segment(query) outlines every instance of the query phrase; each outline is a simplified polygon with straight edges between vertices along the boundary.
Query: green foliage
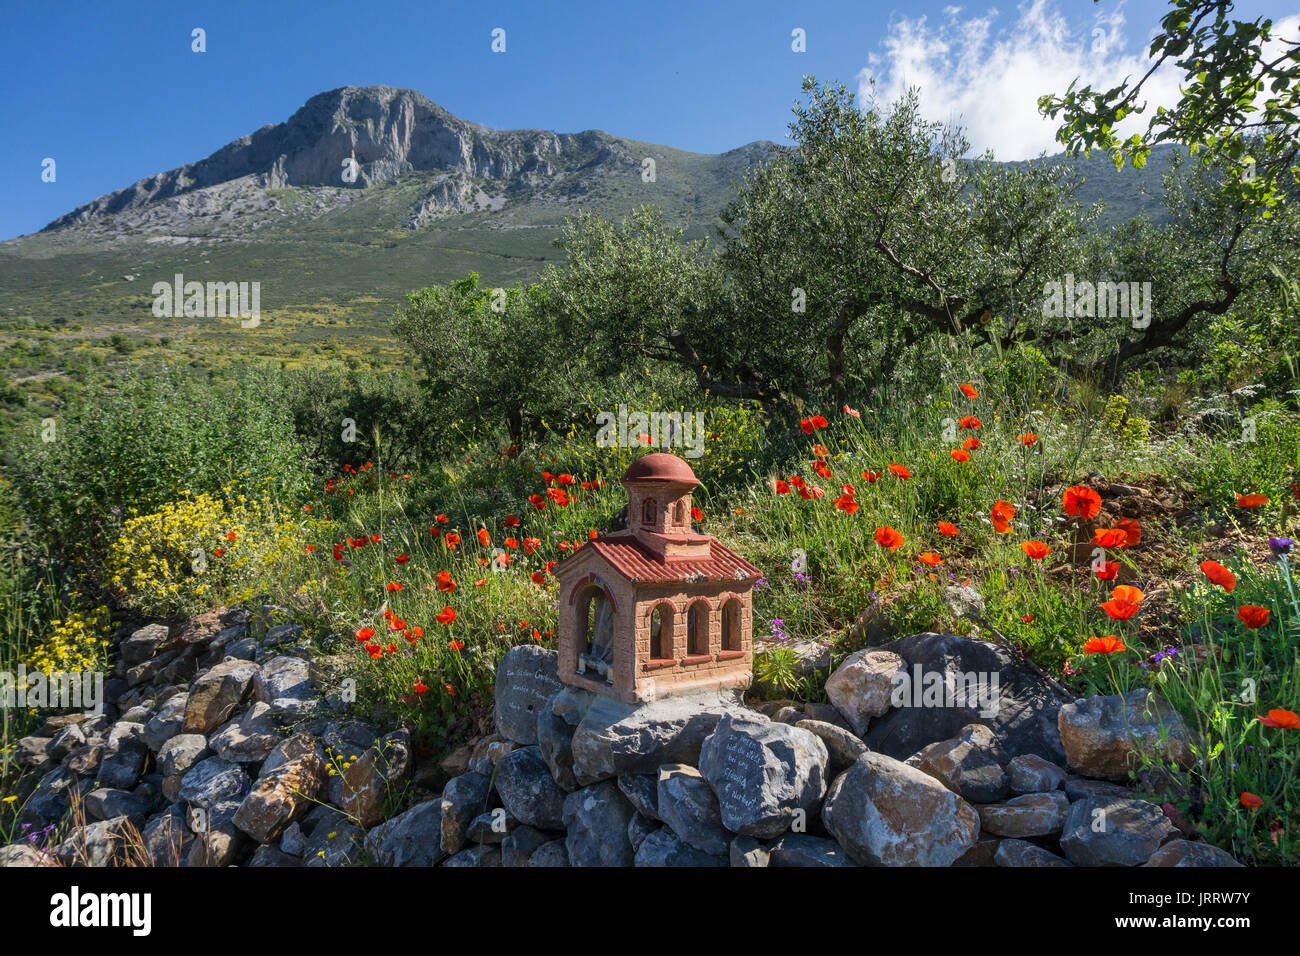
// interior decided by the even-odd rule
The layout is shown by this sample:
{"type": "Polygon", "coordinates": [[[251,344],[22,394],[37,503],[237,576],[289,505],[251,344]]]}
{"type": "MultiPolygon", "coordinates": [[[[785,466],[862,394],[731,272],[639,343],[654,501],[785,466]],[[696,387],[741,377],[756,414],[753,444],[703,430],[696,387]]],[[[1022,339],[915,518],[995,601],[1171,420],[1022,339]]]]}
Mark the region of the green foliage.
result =
{"type": "Polygon", "coordinates": [[[61,557],[87,562],[102,554],[117,536],[130,508],[148,512],[188,492],[228,495],[246,491],[258,494],[271,489],[289,492],[306,482],[304,461],[279,389],[255,368],[224,383],[207,383],[203,377],[165,368],[122,377],[106,385],[95,386],[80,404],[48,423],[35,422],[10,471],[27,513],[61,557]]]}
{"type": "Polygon", "coordinates": [[[1296,161],[1300,143],[1300,48],[1291,37],[1277,36],[1270,19],[1238,20],[1229,18],[1234,4],[1213,0],[1173,0],[1147,50],[1154,64],[1144,75],[1102,92],[1074,81],[1063,96],[1045,95],[1039,100],[1040,112],[1063,121],[1056,138],[1074,152],[1099,148],[1110,153],[1118,169],[1127,160],[1141,167],[1155,143],[1174,142],[1202,152],[1205,163],[1220,162],[1230,167],[1237,194],[1266,217],[1294,190],[1300,176],[1296,161]],[[1121,141],[1115,127],[1130,114],[1145,112],[1142,90],[1154,72],[1165,62],[1172,62],[1182,74],[1179,100],[1172,109],[1160,108],[1149,118],[1147,129],[1121,141]],[[1251,138],[1261,132],[1284,147],[1280,153],[1262,157],[1253,147],[1251,138]]]}

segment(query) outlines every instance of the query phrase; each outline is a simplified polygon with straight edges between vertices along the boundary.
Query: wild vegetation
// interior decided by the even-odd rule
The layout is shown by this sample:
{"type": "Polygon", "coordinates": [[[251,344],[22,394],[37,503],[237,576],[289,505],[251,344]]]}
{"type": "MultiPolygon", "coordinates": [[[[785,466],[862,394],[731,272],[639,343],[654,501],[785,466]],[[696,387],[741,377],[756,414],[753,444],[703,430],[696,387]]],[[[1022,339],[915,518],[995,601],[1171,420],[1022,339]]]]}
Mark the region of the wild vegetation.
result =
{"type": "MultiPolygon", "coordinates": [[[[796,148],[749,173],[713,240],[687,238],[650,207],[616,221],[580,213],[535,281],[498,291],[470,276],[412,292],[394,320],[386,370],[287,367],[288,361],[165,364],[131,346],[47,382],[53,412],[28,410],[13,386],[0,505],[8,535],[0,571],[0,670],[102,667],[121,621],[184,617],[223,603],[267,604],[310,631],[375,714],[414,725],[419,746],[441,753],[484,725],[497,658],[514,643],[554,643],[556,562],[611,525],[623,500],[617,479],[645,446],[599,447],[595,416],[618,408],[705,414],[697,520],[767,572],[756,590],[757,694],[822,700],[827,668],[810,664],[828,647],[832,665],[861,645],[930,629],[1000,640],[1080,695],[1155,686],[1200,733],[1195,768],[1169,775],[1169,800],[1208,838],[1249,863],[1300,863],[1294,813],[1300,806],[1300,597],[1292,565],[1300,530],[1300,258],[1293,184],[1275,176],[1271,192],[1242,187],[1239,152],[1168,165],[1163,216],[1101,229],[1068,168],[967,163],[961,131],[925,122],[914,99],[860,109],[845,89],[808,81],[791,127],[796,148]],[[1149,313],[1044,309],[1045,288],[1069,281],[1150,284],[1149,313]],[[985,608],[975,621],[950,605],[949,587],[977,590],[985,608]]],[[[1270,170],[1295,153],[1292,142],[1255,133],[1241,142],[1270,170]]],[[[3,716],[6,746],[38,717],[9,708],[3,716]]]]}

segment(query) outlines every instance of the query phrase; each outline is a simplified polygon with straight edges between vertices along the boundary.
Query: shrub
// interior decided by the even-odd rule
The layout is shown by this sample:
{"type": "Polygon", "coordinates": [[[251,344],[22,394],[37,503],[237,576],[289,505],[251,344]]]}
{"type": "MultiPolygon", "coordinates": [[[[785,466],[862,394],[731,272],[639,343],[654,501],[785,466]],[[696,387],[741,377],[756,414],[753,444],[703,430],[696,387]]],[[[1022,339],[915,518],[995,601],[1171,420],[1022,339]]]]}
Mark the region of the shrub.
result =
{"type": "Polygon", "coordinates": [[[255,371],[242,373],[229,383],[219,383],[167,368],[146,372],[137,371],[91,390],[75,409],[47,426],[36,424],[11,469],[24,509],[64,558],[93,563],[116,538],[128,511],[149,512],[188,493],[292,492],[302,488],[308,474],[279,390],[255,371]]]}

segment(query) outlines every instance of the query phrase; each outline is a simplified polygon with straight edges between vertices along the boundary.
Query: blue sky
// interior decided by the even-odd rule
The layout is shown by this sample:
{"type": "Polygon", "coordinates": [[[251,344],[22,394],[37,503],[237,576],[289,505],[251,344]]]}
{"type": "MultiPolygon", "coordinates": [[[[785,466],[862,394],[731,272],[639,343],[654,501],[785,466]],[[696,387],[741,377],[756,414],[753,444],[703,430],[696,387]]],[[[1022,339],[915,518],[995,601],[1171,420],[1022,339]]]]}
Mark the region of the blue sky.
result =
{"type": "MultiPolygon", "coordinates": [[[[151,174],[199,159],[262,125],[283,121],[316,92],[346,85],[381,84],[417,89],[462,118],[497,128],[603,129],[618,135],[704,152],[723,151],[757,139],[783,140],[802,75],[846,82],[857,91],[871,74],[886,100],[912,82],[921,83],[928,113],[969,123],[975,145],[1011,159],[1051,148],[1050,134],[1032,111],[1032,96],[1063,87],[1081,70],[1103,77],[1141,65],[1141,53],[1166,4],[1155,0],[1092,3],[1087,0],[1029,0],[1017,5],[867,2],[578,2],[459,3],[267,2],[22,4],[8,0],[0,34],[6,145],[0,160],[0,239],[34,231],[80,204],[151,174]],[[191,52],[191,29],[206,30],[207,53],[191,52]],[[506,53],[491,53],[491,30],[506,29],[506,53]],[[807,52],[791,51],[791,30],[806,30],[807,52]],[[57,181],[41,182],[41,162],[56,159],[57,181]]],[[[1237,15],[1282,18],[1300,7],[1242,0],[1237,15]]]]}

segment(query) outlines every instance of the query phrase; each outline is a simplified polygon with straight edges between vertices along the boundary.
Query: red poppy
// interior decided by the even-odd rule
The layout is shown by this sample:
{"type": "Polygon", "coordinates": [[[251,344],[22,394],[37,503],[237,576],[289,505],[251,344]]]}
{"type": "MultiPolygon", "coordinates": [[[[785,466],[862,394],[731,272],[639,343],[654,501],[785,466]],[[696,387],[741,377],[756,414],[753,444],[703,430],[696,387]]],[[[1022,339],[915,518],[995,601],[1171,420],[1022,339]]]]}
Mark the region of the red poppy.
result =
{"type": "Polygon", "coordinates": [[[1094,517],[1099,513],[1101,506],[1101,499],[1099,493],[1087,486],[1072,486],[1064,492],[1062,502],[1063,508],[1069,516],[1088,520],[1094,517]]]}
{"type": "Polygon", "coordinates": [[[822,461],[818,461],[814,463],[814,471],[821,477],[825,479],[831,479],[832,473],[826,463],[822,461]]]}
{"type": "Polygon", "coordinates": [[[1127,541],[1125,546],[1130,547],[1136,546],[1140,543],[1142,535],[1142,529],[1140,524],[1137,520],[1128,518],[1121,518],[1116,521],[1116,527],[1126,533],[1127,537],[1127,541]]]}
{"type": "Polygon", "coordinates": [[[503,542],[503,547],[511,549],[516,549],[520,546],[518,540],[513,537],[506,537],[503,542]]]}
{"type": "Polygon", "coordinates": [[[449,695],[453,696],[457,695],[454,686],[449,683],[444,683],[444,686],[447,691],[449,695]]]}
{"type": "Polygon", "coordinates": [[[489,532],[485,529],[482,528],[477,531],[477,535],[480,545],[487,547],[490,543],[490,537],[489,532]]]}
{"type": "Polygon", "coordinates": [[[1247,629],[1256,629],[1268,625],[1270,618],[1270,610],[1261,606],[1249,605],[1239,606],[1238,616],[1247,629]]]}
{"type": "Polygon", "coordinates": [[[891,464],[887,467],[891,473],[900,479],[905,480],[909,479],[913,475],[907,467],[900,464],[891,464]]]}
{"type": "Polygon", "coordinates": [[[818,415],[812,417],[811,422],[814,428],[817,429],[828,427],[829,422],[825,417],[818,415]]]}
{"type": "Polygon", "coordinates": [[[978,450],[981,446],[981,442],[977,437],[972,435],[964,440],[962,444],[963,448],[969,451],[978,450]]]}
{"type": "Polygon", "coordinates": [[[422,682],[417,680],[413,685],[413,689],[416,694],[423,694],[427,692],[428,686],[422,682]]]}
{"type": "Polygon", "coordinates": [[[1243,508],[1250,508],[1262,506],[1269,502],[1269,498],[1263,494],[1255,493],[1244,495],[1236,494],[1237,506],[1243,508]]]}
{"type": "Polygon", "coordinates": [[[1046,557],[1050,553],[1051,549],[1043,542],[1036,539],[1022,542],[1021,547],[1022,551],[1030,558],[1036,560],[1040,560],[1046,557]]]}
{"type": "Polygon", "coordinates": [[[955,461],[962,462],[971,461],[971,455],[966,451],[962,449],[954,449],[950,451],[950,455],[955,461]]]}
{"type": "Polygon", "coordinates": [[[1022,622],[1028,624],[1034,622],[1035,616],[1031,614],[1026,614],[1021,617],[1022,622]]]}
{"type": "Polygon", "coordinates": [[[828,450],[822,444],[815,444],[813,447],[813,453],[820,458],[824,458],[828,456],[828,450]]]}
{"type": "Polygon", "coordinates": [[[904,542],[904,538],[898,531],[893,528],[888,526],[878,527],[875,532],[875,540],[879,545],[892,551],[901,546],[904,542]]]}
{"type": "Polygon", "coordinates": [[[861,473],[862,478],[869,483],[876,483],[882,474],[879,471],[867,470],[861,473]]]}
{"type": "Polygon", "coordinates": [[[805,483],[801,476],[790,476],[789,482],[791,485],[799,488],[803,488],[805,483]]]}
{"type": "Polygon", "coordinates": [[[545,585],[545,576],[539,572],[532,572],[530,575],[531,580],[538,585],[545,585]]]}
{"type": "Polygon", "coordinates": [[[959,389],[969,398],[974,399],[979,397],[978,391],[972,386],[965,383],[959,384],[959,389]]]}
{"type": "Polygon", "coordinates": [[[1031,447],[1039,441],[1038,437],[1035,433],[1027,432],[1019,435],[1017,439],[1022,446],[1031,447]]]}
{"type": "Polygon", "coordinates": [[[1112,598],[1113,599],[1100,605],[1112,620],[1129,620],[1140,611],[1140,604],[1112,598]]]}
{"type": "Polygon", "coordinates": [[[391,582],[386,585],[386,589],[390,592],[394,592],[404,590],[404,586],[398,582],[391,582]]]}
{"type": "Polygon", "coordinates": [[[1270,709],[1266,716],[1261,716],[1257,719],[1266,726],[1284,729],[1300,729],[1300,715],[1285,709],[1270,709]]]}
{"type": "Polygon", "coordinates": [[[938,531],[945,536],[957,536],[959,533],[959,529],[953,524],[948,522],[940,521],[938,524],[938,531]]]}
{"type": "Polygon", "coordinates": [[[844,413],[856,418],[860,418],[860,412],[857,410],[852,408],[846,404],[843,407],[843,411],[844,413]]]}
{"type": "Polygon", "coordinates": [[[848,514],[853,514],[859,509],[859,505],[854,499],[852,495],[847,493],[841,495],[834,503],[836,508],[844,511],[848,514]]]}
{"type": "Polygon", "coordinates": [[[537,494],[533,494],[528,499],[530,503],[535,509],[540,510],[544,509],[547,505],[546,499],[541,495],[537,494]]]}
{"type": "Polygon", "coordinates": [[[355,634],[357,642],[362,643],[367,642],[373,638],[375,633],[374,629],[369,627],[358,629],[355,634]]]}
{"type": "Polygon", "coordinates": [[[943,563],[943,559],[939,554],[932,552],[925,552],[917,555],[919,561],[930,566],[936,566],[943,563]]]}
{"type": "Polygon", "coordinates": [[[1104,548],[1121,548],[1128,545],[1128,535],[1124,530],[1116,528],[1112,529],[1094,529],[1092,544],[1104,548]]]}
{"type": "Polygon", "coordinates": [[[1083,649],[1085,654],[1107,654],[1125,651],[1127,649],[1121,640],[1114,635],[1109,635],[1105,637],[1094,637],[1087,640],[1083,649]]]}
{"type": "Polygon", "coordinates": [[[440,514],[435,516],[435,521],[439,523],[449,523],[449,518],[444,514],[440,514]]]}
{"type": "Polygon", "coordinates": [[[458,616],[454,609],[447,605],[442,611],[437,614],[435,619],[441,624],[448,625],[452,623],[458,616]]]}
{"type": "Polygon", "coordinates": [[[226,533],[226,540],[233,541],[237,540],[238,536],[236,532],[231,531],[226,533]]]}
{"type": "Polygon", "coordinates": [[[457,640],[448,641],[448,648],[454,651],[461,651],[464,647],[464,642],[457,640]]]}
{"type": "Polygon", "coordinates": [[[396,563],[400,565],[405,565],[409,560],[409,556],[404,553],[399,555],[395,559],[396,563]]]}
{"type": "Polygon", "coordinates": [[[982,425],[981,421],[975,416],[968,415],[962,417],[958,422],[960,429],[979,429],[982,425]]]}
{"type": "Polygon", "coordinates": [[[1011,519],[1016,515],[1016,509],[1011,503],[998,499],[991,510],[991,517],[994,528],[998,533],[1005,534],[1011,530],[1011,519]]]}
{"type": "Polygon", "coordinates": [[[523,542],[523,546],[526,553],[530,555],[541,545],[540,539],[533,537],[526,537],[523,542]]]}
{"type": "Polygon", "coordinates": [[[1099,580],[1108,581],[1116,579],[1119,571],[1119,564],[1115,562],[1104,561],[1095,570],[1096,575],[1099,580]]]}
{"type": "Polygon", "coordinates": [[[1240,804],[1244,807],[1252,809],[1257,808],[1263,805],[1263,799],[1254,793],[1247,791],[1243,791],[1240,795],[1239,800],[1240,804]]]}
{"type": "Polygon", "coordinates": [[[505,527],[514,528],[520,527],[521,523],[520,518],[517,516],[512,514],[506,516],[503,523],[504,523],[505,527]]]}
{"type": "Polygon", "coordinates": [[[449,550],[456,550],[457,547],[461,540],[461,536],[458,533],[452,532],[446,534],[443,538],[444,543],[449,550]]]}
{"type": "Polygon", "coordinates": [[[450,571],[444,570],[437,573],[436,578],[438,590],[445,592],[451,592],[457,589],[457,584],[453,579],[450,571]]]}
{"type": "Polygon", "coordinates": [[[314,554],[317,550],[317,546],[309,544],[304,547],[304,553],[309,554],[314,554]]]}
{"type": "Polygon", "coordinates": [[[224,555],[225,551],[223,548],[217,548],[213,550],[213,555],[217,557],[224,555]]]}
{"type": "Polygon", "coordinates": [[[778,479],[775,483],[775,492],[780,495],[785,495],[789,493],[790,489],[790,485],[783,480],[778,479]]]}
{"type": "Polygon", "coordinates": [[[1210,582],[1221,587],[1227,592],[1231,592],[1235,586],[1236,580],[1232,572],[1215,561],[1208,560],[1200,563],[1200,568],[1210,582]]]}
{"type": "Polygon", "coordinates": [[[800,428],[807,434],[812,434],[814,428],[811,419],[800,419],[800,428]]]}

